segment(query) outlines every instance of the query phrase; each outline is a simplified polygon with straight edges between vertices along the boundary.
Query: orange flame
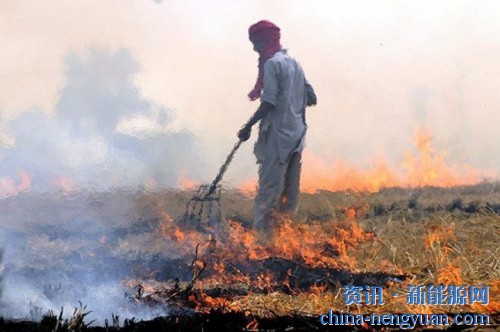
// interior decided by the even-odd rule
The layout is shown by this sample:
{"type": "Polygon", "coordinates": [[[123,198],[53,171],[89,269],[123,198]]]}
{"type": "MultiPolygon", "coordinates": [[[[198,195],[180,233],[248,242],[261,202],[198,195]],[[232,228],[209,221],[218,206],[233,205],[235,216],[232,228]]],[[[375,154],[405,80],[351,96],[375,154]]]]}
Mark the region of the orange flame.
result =
{"type": "Polygon", "coordinates": [[[450,253],[454,251],[450,246],[449,242],[456,239],[454,227],[451,225],[447,226],[442,226],[438,228],[430,227],[428,234],[425,236],[424,241],[426,249],[434,253],[436,257],[436,267],[437,277],[436,279],[439,284],[450,285],[459,285],[463,283],[462,272],[457,260],[450,261],[450,253]]]}
{"type": "Polygon", "coordinates": [[[455,263],[455,264],[451,264],[451,263],[439,269],[438,274],[437,281],[439,284],[448,285],[459,285],[463,284],[462,272],[460,267],[455,263]]]}
{"type": "MultiPolygon", "coordinates": [[[[186,248],[192,249],[197,248],[198,258],[193,260],[192,265],[199,269],[205,267],[205,262],[209,262],[212,273],[196,282],[196,292],[189,297],[189,301],[194,305],[195,309],[206,312],[212,309],[227,310],[241,310],[235,303],[224,297],[212,297],[203,292],[204,286],[245,284],[269,292],[273,292],[277,285],[276,275],[269,271],[262,271],[258,275],[251,277],[235,267],[235,263],[241,264],[250,260],[261,260],[271,257],[293,260],[312,267],[349,269],[356,272],[356,262],[351,252],[357,247],[360,242],[373,238],[372,233],[366,233],[357,223],[356,219],[349,219],[301,225],[293,222],[285,217],[279,220],[279,225],[274,238],[268,246],[260,244],[255,230],[246,230],[241,223],[229,220],[227,233],[216,245],[209,235],[200,233],[195,229],[184,231],[178,228],[170,217],[166,213],[163,225],[162,234],[169,243],[173,241],[176,250],[182,251],[186,248]]],[[[289,269],[281,284],[293,292],[290,282],[293,272],[289,269]]],[[[325,290],[324,286],[312,286],[311,293],[321,295],[325,290]]]]}
{"type": "Polygon", "coordinates": [[[406,150],[403,162],[403,166],[406,171],[407,177],[409,182],[409,186],[414,187],[429,186],[448,187],[460,185],[476,184],[480,181],[481,175],[479,171],[473,169],[467,165],[449,165],[446,160],[446,152],[435,152],[431,144],[432,140],[432,136],[429,132],[419,126],[416,130],[415,141],[414,143],[418,149],[417,155],[413,155],[406,150]]]}
{"type": "Polygon", "coordinates": [[[217,273],[209,279],[203,281],[210,283],[230,283],[239,282],[252,283],[257,287],[265,289],[271,287],[274,279],[274,275],[262,274],[256,279],[252,281],[243,273],[234,269],[234,262],[241,262],[265,259],[271,256],[286,259],[297,260],[313,267],[338,268],[347,268],[351,270],[356,270],[356,261],[349,252],[357,247],[360,242],[370,239],[374,236],[364,231],[357,223],[354,212],[350,219],[308,224],[297,224],[283,216],[280,221],[274,239],[269,245],[265,246],[258,241],[258,233],[254,230],[246,230],[241,223],[229,220],[227,234],[216,243],[206,234],[193,230],[185,231],[180,229],[169,215],[165,214],[161,231],[171,248],[186,256],[193,248],[198,247],[200,257],[210,256],[211,268],[217,273]]]}
{"type": "MultiPolygon", "coordinates": [[[[466,164],[453,164],[448,161],[445,152],[436,151],[432,145],[432,135],[422,127],[417,127],[414,136],[414,145],[416,149],[416,154],[406,149],[399,167],[392,166],[382,157],[374,159],[369,169],[361,169],[342,160],[337,160],[332,163],[328,163],[321,157],[306,149],[303,154],[304,170],[301,181],[301,190],[308,193],[313,193],[319,190],[342,191],[350,189],[369,192],[376,192],[383,188],[396,187],[412,188],[426,186],[447,187],[476,184],[486,178],[496,177],[496,173],[477,170],[466,164]]],[[[256,183],[248,181],[241,184],[239,188],[244,191],[255,191],[256,183]]]]}
{"type": "Polygon", "coordinates": [[[192,189],[196,187],[196,181],[195,181],[190,178],[189,178],[187,170],[183,168],[179,172],[179,176],[177,182],[177,187],[182,189],[185,190],[192,189]]]}

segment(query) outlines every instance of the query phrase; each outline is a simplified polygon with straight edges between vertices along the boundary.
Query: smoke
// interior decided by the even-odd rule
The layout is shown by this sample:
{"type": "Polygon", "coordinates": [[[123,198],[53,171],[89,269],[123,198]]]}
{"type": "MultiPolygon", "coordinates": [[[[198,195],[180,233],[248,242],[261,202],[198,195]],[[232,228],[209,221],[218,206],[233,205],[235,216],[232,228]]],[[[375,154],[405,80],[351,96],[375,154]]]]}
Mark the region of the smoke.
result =
{"type": "Polygon", "coordinates": [[[96,324],[103,325],[105,319],[111,320],[111,314],[120,315],[122,323],[124,318],[151,319],[160,315],[168,315],[168,309],[164,306],[147,307],[133,302],[133,278],[148,279],[154,271],[169,269],[163,262],[169,257],[168,244],[161,236],[153,213],[146,214],[144,209],[149,207],[148,203],[141,205],[138,201],[144,200],[144,193],[124,191],[101,193],[80,192],[63,195],[41,195],[37,193],[24,193],[0,200],[1,221],[0,230],[0,244],[5,249],[0,272],[3,280],[0,284],[2,291],[0,305],[0,317],[39,320],[49,309],[58,314],[62,306],[67,316],[81,303],[91,311],[86,321],[96,320],[96,324]],[[154,257],[162,257],[159,262],[151,263],[154,257]]]}
{"type": "MultiPolygon", "coordinates": [[[[202,169],[198,142],[189,131],[178,127],[173,111],[149,101],[135,85],[134,79],[140,68],[129,51],[122,49],[114,51],[94,49],[86,52],[72,53],[65,58],[65,82],[53,111],[38,109],[25,110],[13,119],[3,123],[2,143],[0,147],[0,202],[1,206],[0,248],[5,248],[4,266],[5,270],[0,315],[12,318],[38,319],[50,309],[58,313],[62,306],[69,315],[80,300],[92,312],[88,320],[97,319],[100,325],[114,313],[124,317],[148,319],[167,313],[165,308],[150,309],[138,308],[125,295],[123,281],[137,274],[133,270],[150,259],[138,247],[129,251],[142,253],[128,257],[129,226],[143,215],[135,209],[135,193],[146,190],[177,187],[185,179],[197,179],[197,170],[202,169]]],[[[153,233],[141,234],[148,244],[153,233]]]]}
{"type": "Polygon", "coordinates": [[[198,146],[194,137],[188,130],[175,128],[173,111],[157,105],[144,98],[134,83],[134,78],[140,66],[126,49],[120,49],[114,52],[103,50],[91,50],[87,54],[73,53],[66,57],[66,82],[53,112],[49,114],[39,109],[26,110],[3,126],[12,144],[0,147],[1,162],[0,167],[0,196],[5,197],[27,189],[26,182],[19,174],[30,177],[31,191],[55,191],[63,189],[108,190],[112,188],[148,187],[175,187],[182,176],[196,179],[196,169],[201,169],[197,151],[198,146]]]}
{"type": "Polygon", "coordinates": [[[116,282],[111,282],[88,285],[83,285],[75,283],[56,284],[55,286],[40,288],[41,286],[29,279],[16,279],[18,280],[7,279],[5,286],[6,290],[3,295],[4,302],[9,303],[2,308],[2,315],[10,318],[34,320],[39,320],[50,310],[57,315],[63,307],[65,319],[70,316],[74,308],[79,307],[80,303],[87,306],[86,312],[90,312],[84,322],[88,323],[94,319],[94,325],[104,325],[105,320],[111,321],[112,314],[121,317],[120,324],[126,318],[135,318],[139,320],[149,320],[168,314],[168,309],[159,307],[151,308],[139,308],[124,296],[123,286],[116,282]]]}

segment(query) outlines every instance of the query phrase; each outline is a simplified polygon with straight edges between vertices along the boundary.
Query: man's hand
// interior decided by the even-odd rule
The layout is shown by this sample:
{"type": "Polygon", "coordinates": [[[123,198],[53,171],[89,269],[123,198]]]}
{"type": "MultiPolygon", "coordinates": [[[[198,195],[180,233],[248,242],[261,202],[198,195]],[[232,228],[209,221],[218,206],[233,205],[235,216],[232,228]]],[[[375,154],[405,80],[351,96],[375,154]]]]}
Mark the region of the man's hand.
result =
{"type": "Polygon", "coordinates": [[[243,126],[240,130],[237,135],[242,142],[246,141],[250,138],[251,134],[251,129],[252,127],[247,124],[248,125],[243,126]]]}
{"type": "Polygon", "coordinates": [[[268,102],[262,102],[257,110],[244,126],[242,128],[238,133],[237,135],[242,142],[246,141],[250,138],[252,126],[266,116],[275,106],[272,104],[268,102]]]}
{"type": "Polygon", "coordinates": [[[307,106],[312,106],[317,104],[317,97],[313,88],[312,85],[310,85],[306,80],[305,88],[307,99],[307,106]]]}

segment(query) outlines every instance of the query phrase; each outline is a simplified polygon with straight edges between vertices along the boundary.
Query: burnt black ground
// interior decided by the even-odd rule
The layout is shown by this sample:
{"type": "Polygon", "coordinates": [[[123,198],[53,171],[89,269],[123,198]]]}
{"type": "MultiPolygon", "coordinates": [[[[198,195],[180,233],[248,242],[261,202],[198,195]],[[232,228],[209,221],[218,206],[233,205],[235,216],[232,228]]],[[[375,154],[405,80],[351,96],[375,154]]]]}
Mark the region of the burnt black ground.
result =
{"type": "MultiPolygon", "coordinates": [[[[294,315],[266,318],[247,316],[241,312],[235,313],[223,313],[214,311],[206,314],[196,313],[185,311],[185,312],[165,317],[159,317],[149,321],[132,322],[126,326],[118,328],[108,327],[88,327],[80,331],[99,332],[140,332],[153,331],[157,332],[168,331],[186,332],[233,331],[348,331],[365,331],[370,330],[359,326],[322,326],[319,321],[319,317],[294,315]],[[258,321],[258,325],[252,325],[253,320],[258,321]]],[[[46,318],[39,323],[32,322],[11,321],[0,319],[0,332],[52,332],[56,322],[46,318]]],[[[499,323],[488,326],[483,326],[475,331],[497,331],[500,327],[499,323]]],[[[445,331],[460,331],[471,330],[471,326],[450,326],[445,331]]],[[[401,329],[394,327],[371,326],[373,330],[395,331],[401,329]]],[[[420,326],[412,330],[443,331],[442,328],[424,328],[420,326]]],[[[496,323],[500,318],[500,313],[496,313],[490,316],[496,323]]]]}

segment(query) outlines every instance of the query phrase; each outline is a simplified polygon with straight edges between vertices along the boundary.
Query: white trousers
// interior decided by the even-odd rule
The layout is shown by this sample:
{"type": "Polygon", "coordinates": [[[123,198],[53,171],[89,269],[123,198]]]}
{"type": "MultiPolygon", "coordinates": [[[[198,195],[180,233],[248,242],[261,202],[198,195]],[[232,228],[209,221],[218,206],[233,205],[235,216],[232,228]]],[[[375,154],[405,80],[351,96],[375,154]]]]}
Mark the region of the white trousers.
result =
{"type": "Polygon", "coordinates": [[[301,150],[292,153],[288,159],[283,164],[280,160],[277,151],[269,151],[265,159],[260,162],[259,169],[259,179],[257,197],[256,195],[254,210],[254,227],[263,231],[272,233],[275,225],[272,216],[274,212],[293,214],[296,210],[299,198],[299,190],[301,166],[301,150]]]}

